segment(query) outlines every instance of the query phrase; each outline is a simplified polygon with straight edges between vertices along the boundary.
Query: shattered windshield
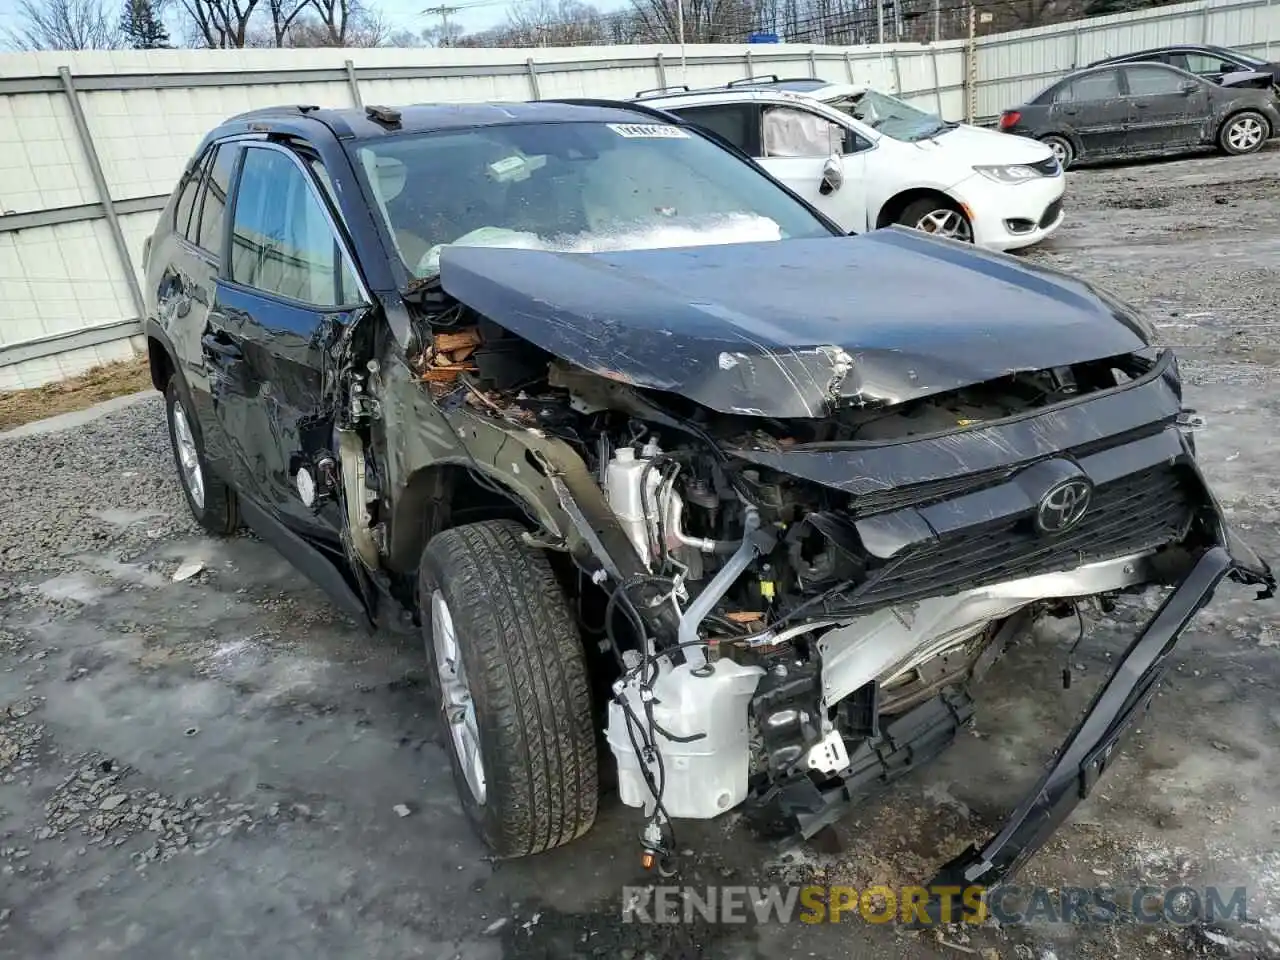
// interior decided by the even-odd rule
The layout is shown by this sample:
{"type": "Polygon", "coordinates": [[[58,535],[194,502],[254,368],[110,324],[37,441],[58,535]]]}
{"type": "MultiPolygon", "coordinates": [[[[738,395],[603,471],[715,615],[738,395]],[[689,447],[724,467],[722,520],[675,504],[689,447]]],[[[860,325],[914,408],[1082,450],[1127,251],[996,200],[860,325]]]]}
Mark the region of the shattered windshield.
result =
{"type": "Polygon", "coordinates": [[[920,110],[894,97],[871,90],[827,101],[828,105],[849,115],[888,136],[898,140],[913,142],[931,137],[958,126],[941,119],[937,115],[920,110]]]}
{"type": "Polygon", "coordinates": [[[683,246],[830,236],[830,228],[749,164],[708,140],[681,127],[655,123],[577,123],[513,124],[434,133],[391,136],[354,145],[353,156],[379,211],[387,235],[412,277],[436,275],[442,248],[451,243],[579,252],[683,246]]]}

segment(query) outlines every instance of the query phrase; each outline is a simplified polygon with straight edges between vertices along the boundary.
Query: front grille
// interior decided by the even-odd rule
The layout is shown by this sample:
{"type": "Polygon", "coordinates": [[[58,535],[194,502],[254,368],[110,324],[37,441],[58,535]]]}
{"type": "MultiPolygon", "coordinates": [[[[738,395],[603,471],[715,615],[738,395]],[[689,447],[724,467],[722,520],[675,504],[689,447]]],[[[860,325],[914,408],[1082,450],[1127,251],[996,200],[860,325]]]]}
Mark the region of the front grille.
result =
{"type": "Polygon", "coordinates": [[[1057,176],[1061,171],[1059,162],[1056,156],[1051,156],[1042,161],[1036,162],[1028,165],[1039,172],[1047,176],[1057,176]]]}
{"type": "Polygon", "coordinates": [[[1049,227],[1058,219],[1062,212],[1063,205],[1061,197],[1051,203],[1046,209],[1039,222],[1039,227],[1044,228],[1049,227]]]}
{"type": "Polygon", "coordinates": [[[938,539],[915,550],[896,563],[890,563],[847,597],[852,607],[864,607],[954,593],[975,587],[1076,567],[1083,564],[1133,554],[1181,539],[1192,521],[1196,478],[1186,468],[1162,465],[1096,487],[1090,509],[1076,528],[1056,538],[1044,537],[1035,533],[1030,515],[979,525],[938,539]]]}
{"type": "Polygon", "coordinates": [[[863,517],[897,510],[910,506],[924,506],[941,500],[975,492],[1006,480],[1015,472],[1015,468],[1004,467],[991,470],[862,494],[853,499],[852,512],[855,517],[863,517]]]}

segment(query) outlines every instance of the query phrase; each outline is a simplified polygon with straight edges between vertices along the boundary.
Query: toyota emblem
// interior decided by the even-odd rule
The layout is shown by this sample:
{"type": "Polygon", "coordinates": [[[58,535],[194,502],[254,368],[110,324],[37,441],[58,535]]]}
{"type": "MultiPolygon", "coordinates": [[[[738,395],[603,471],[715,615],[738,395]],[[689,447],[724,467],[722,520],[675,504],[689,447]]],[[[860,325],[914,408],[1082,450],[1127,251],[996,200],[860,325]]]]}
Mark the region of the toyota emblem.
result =
{"type": "Polygon", "coordinates": [[[1060,482],[1049,489],[1040,500],[1035,517],[1036,528],[1042,533],[1052,535],[1063,533],[1075,527],[1087,513],[1092,497],[1092,486],[1088,480],[1077,477],[1060,482]]]}

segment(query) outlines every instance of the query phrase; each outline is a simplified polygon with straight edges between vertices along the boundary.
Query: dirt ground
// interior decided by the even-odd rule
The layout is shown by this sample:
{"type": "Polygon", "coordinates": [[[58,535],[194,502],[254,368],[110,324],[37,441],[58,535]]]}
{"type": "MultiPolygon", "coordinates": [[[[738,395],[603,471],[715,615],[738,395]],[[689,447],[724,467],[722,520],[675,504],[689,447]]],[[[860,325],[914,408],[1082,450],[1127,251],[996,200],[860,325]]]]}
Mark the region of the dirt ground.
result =
{"type": "MultiPolygon", "coordinates": [[[[1045,922],[918,934],[859,923],[653,926],[621,923],[621,886],[640,882],[637,818],[606,796],[596,830],[575,845],[522,863],[490,864],[464,824],[422,687],[423,658],[414,640],[362,636],[280,556],[247,535],[221,543],[202,538],[185,515],[157,399],[147,396],[71,430],[0,438],[0,854],[0,957],[70,960],[111,956],[183,958],[588,958],[1010,958],[1280,956],[1280,695],[1280,601],[1254,603],[1250,590],[1226,585],[1188,633],[1149,715],[1095,792],[1019,879],[1048,886],[1247,886],[1250,900],[1246,922],[1075,927],[1045,922]]],[[[1082,274],[1142,307],[1181,354],[1189,401],[1204,418],[1200,454],[1228,514],[1261,553],[1280,561],[1277,353],[1280,301],[1280,150],[1248,158],[1201,158],[1069,174],[1067,225],[1027,259],[1082,274]]],[[[978,692],[977,724],[946,754],[840,824],[836,846],[781,851],[756,840],[731,817],[679,829],[685,884],[922,882],[956,848],[986,835],[1035,777],[1150,604],[1147,597],[1094,625],[1073,653],[1071,631],[1049,631],[1000,660],[978,692]],[[1076,681],[1064,692],[1059,676],[1069,663],[1076,681]]]]}
{"type": "Polygon", "coordinates": [[[0,393],[0,431],[56,415],[82,410],[100,402],[144,390],[151,386],[149,370],[145,356],[139,356],[132,359],[96,367],[77,377],[36,388],[0,393]]]}

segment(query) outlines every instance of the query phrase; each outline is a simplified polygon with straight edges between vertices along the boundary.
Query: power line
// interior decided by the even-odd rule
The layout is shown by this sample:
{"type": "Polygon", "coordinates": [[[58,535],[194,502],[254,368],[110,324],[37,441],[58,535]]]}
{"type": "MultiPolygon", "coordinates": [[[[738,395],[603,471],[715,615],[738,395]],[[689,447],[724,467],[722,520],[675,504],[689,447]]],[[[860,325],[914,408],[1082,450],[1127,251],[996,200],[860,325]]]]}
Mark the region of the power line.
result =
{"type": "Polygon", "coordinates": [[[444,46],[451,45],[450,39],[451,35],[449,29],[449,17],[454,14],[459,12],[459,7],[443,5],[424,9],[421,13],[424,15],[437,15],[441,17],[441,32],[440,45],[444,46]]]}

